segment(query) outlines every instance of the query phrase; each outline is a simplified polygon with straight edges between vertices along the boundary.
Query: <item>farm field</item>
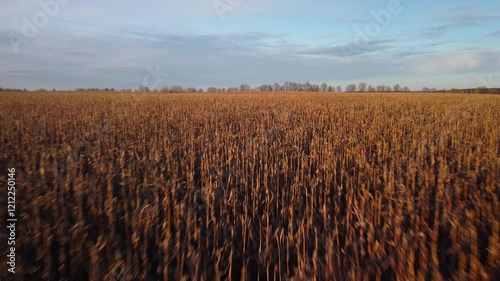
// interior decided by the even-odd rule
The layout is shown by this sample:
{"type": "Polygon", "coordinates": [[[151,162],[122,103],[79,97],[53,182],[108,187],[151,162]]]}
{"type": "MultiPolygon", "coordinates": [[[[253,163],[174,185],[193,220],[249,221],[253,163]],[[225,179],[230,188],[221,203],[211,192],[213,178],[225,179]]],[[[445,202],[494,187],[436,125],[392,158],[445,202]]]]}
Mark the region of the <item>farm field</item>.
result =
{"type": "MultiPolygon", "coordinates": [[[[492,280],[500,265],[500,96],[455,94],[287,93],[170,94],[58,93],[1,93],[0,98],[0,178],[4,183],[8,168],[16,168],[16,193],[18,220],[16,277],[20,280],[492,280]]],[[[0,207],[2,220],[7,216],[4,202],[0,207]]],[[[4,187],[0,193],[3,199],[8,195],[4,187]]],[[[0,260],[4,265],[6,253],[2,252],[0,260]]]]}

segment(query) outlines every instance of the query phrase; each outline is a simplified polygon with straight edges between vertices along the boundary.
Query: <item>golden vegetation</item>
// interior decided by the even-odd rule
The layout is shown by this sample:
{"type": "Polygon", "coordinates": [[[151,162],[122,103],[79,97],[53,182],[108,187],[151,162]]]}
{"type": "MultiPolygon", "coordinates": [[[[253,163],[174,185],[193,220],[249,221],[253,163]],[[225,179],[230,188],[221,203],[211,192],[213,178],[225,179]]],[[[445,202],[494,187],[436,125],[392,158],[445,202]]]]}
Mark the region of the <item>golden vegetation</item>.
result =
{"type": "Polygon", "coordinates": [[[1,94],[0,105],[2,167],[15,167],[17,171],[17,197],[20,215],[17,244],[19,280],[219,280],[488,280],[500,263],[500,97],[487,95],[367,94],[232,94],[166,95],[45,93],[41,94],[1,94]]]}

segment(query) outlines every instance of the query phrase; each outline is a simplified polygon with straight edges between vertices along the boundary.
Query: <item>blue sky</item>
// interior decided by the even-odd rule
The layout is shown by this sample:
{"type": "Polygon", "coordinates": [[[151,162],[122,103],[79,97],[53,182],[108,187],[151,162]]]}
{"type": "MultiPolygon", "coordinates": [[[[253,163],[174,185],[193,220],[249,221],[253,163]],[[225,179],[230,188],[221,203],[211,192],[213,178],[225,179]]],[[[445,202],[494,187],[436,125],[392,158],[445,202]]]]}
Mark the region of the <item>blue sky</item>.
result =
{"type": "Polygon", "coordinates": [[[0,0],[0,87],[73,89],[77,87],[94,87],[135,88],[142,84],[155,88],[176,84],[195,87],[253,85],[288,81],[322,83],[345,86],[350,83],[366,82],[370,84],[407,85],[414,91],[424,86],[440,88],[485,86],[500,88],[500,1],[486,0],[481,1],[375,0],[292,0],[286,1],[270,0],[152,0],[139,2],[126,0],[42,0],[38,1],[16,0],[0,0]]]}

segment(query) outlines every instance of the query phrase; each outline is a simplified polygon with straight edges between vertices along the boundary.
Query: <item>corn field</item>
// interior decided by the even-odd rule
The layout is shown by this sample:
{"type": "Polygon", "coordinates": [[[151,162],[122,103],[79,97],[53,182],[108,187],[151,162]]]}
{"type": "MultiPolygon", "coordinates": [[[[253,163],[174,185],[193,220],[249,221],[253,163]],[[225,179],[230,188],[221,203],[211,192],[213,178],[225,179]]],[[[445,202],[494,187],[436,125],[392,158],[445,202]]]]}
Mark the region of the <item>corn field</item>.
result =
{"type": "MultiPolygon", "coordinates": [[[[16,280],[410,280],[492,280],[499,277],[500,258],[500,95],[274,93],[214,94],[38,93],[2,93],[0,97],[0,173],[4,178],[8,167],[16,167],[18,220],[16,280]]],[[[6,210],[2,201],[1,214],[4,221],[6,210]]]]}

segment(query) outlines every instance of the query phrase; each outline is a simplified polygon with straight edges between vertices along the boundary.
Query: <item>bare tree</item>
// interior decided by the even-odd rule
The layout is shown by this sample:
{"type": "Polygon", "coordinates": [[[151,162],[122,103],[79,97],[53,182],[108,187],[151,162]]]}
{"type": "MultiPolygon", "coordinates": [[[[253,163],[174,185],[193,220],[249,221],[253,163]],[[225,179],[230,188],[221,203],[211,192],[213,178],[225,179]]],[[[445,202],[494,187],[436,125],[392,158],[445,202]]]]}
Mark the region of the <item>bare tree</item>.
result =
{"type": "Polygon", "coordinates": [[[355,92],[356,90],[356,85],[354,84],[349,84],[348,86],[347,84],[345,91],[348,92],[355,92]]]}
{"type": "Polygon", "coordinates": [[[401,86],[399,84],[395,84],[393,88],[393,91],[396,92],[400,92],[401,90],[401,86]]]}
{"type": "Polygon", "coordinates": [[[263,84],[259,86],[259,90],[263,92],[268,91],[272,91],[272,86],[267,84],[263,84]]]}
{"type": "Polygon", "coordinates": [[[304,90],[307,91],[312,91],[311,83],[307,81],[304,86],[305,87],[304,90]]]}
{"type": "Polygon", "coordinates": [[[284,83],[284,90],[287,91],[291,91],[292,89],[292,82],[288,82],[288,81],[284,83]]]}
{"type": "Polygon", "coordinates": [[[182,86],[178,85],[174,85],[172,86],[171,87],[171,92],[174,93],[180,93],[184,92],[184,90],[182,86]]]}
{"type": "Polygon", "coordinates": [[[342,88],[340,85],[336,87],[336,92],[342,92],[342,88]]]}
{"type": "Polygon", "coordinates": [[[322,83],[320,87],[321,88],[321,92],[326,92],[328,91],[328,87],[327,83],[322,83]]]}
{"type": "Polygon", "coordinates": [[[375,87],[374,87],[371,85],[369,85],[368,88],[368,92],[375,92],[375,87]]]}
{"type": "Polygon", "coordinates": [[[305,88],[303,84],[299,82],[300,83],[297,83],[296,91],[304,91],[305,88]]]}
{"type": "Polygon", "coordinates": [[[274,83],[272,89],[272,91],[280,91],[281,89],[281,87],[279,83],[274,83]]]}
{"type": "Polygon", "coordinates": [[[362,82],[358,84],[358,91],[362,92],[366,91],[367,85],[366,83],[362,82]]]}
{"type": "Polygon", "coordinates": [[[249,92],[251,89],[251,87],[247,84],[241,84],[240,87],[240,92],[249,92]]]}

